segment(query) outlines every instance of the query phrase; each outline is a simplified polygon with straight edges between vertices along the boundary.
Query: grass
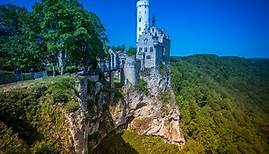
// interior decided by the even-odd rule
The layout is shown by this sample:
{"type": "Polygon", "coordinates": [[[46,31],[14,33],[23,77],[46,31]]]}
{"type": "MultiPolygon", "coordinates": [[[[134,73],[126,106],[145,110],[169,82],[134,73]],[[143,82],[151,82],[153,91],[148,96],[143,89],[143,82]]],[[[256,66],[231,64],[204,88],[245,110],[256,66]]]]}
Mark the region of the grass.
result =
{"type": "Polygon", "coordinates": [[[161,138],[152,136],[139,135],[133,132],[125,130],[123,133],[119,134],[112,134],[106,138],[96,150],[96,151],[106,153],[114,154],[119,153],[138,154],[174,154],[179,153],[179,147],[176,145],[171,144],[164,142],[161,138]]]}

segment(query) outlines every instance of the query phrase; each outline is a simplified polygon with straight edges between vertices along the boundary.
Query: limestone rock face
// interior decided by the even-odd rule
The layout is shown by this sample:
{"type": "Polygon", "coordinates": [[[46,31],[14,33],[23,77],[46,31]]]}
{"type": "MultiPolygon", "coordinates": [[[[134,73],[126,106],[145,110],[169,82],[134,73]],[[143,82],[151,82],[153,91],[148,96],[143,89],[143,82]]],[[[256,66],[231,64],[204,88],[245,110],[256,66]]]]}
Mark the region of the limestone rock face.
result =
{"type": "Polygon", "coordinates": [[[66,114],[67,123],[68,121],[70,128],[69,126],[70,134],[71,134],[70,139],[73,143],[71,143],[73,146],[75,153],[80,154],[88,153],[88,140],[89,124],[85,116],[85,113],[80,111],[78,111],[74,113],[66,114]]]}
{"type": "Polygon", "coordinates": [[[179,108],[177,108],[174,94],[169,84],[168,78],[161,75],[157,69],[152,69],[149,76],[143,77],[147,84],[148,96],[143,92],[138,91],[133,85],[127,85],[123,88],[122,97],[116,96],[116,93],[110,93],[104,92],[102,84],[97,82],[94,86],[95,87],[93,92],[94,96],[91,102],[89,102],[89,96],[83,96],[86,94],[81,87],[86,87],[87,82],[80,82],[79,90],[81,106],[81,109],[75,113],[67,115],[70,126],[71,137],[73,142],[74,148],[76,153],[87,153],[95,149],[107,135],[113,132],[119,132],[123,129],[128,129],[137,132],[138,134],[159,136],[168,142],[171,143],[180,145],[185,143],[185,140],[179,126],[180,118],[179,108]]]}
{"type": "Polygon", "coordinates": [[[180,119],[180,115],[179,110],[176,105],[175,96],[172,89],[170,87],[169,83],[167,79],[162,77],[162,76],[157,69],[152,69],[150,75],[143,78],[147,83],[147,88],[150,94],[148,96],[135,90],[130,90],[128,93],[129,97],[127,100],[130,113],[133,115],[133,119],[128,125],[128,129],[133,130],[140,134],[149,135],[159,136],[163,138],[167,141],[171,143],[178,144],[182,144],[186,142],[179,126],[180,119]]]}

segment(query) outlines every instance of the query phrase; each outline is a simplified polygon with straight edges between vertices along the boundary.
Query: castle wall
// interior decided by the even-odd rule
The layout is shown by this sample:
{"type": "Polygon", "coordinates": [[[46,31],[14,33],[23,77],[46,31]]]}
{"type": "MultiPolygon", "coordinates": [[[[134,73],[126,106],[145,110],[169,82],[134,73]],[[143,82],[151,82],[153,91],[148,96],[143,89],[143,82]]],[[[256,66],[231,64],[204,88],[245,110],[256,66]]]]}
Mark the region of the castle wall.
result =
{"type": "Polygon", "coordinates": [[[139,80],[140,66],[141,68],[140,61],[136,60],[135,57],[126,57],[126,61],[124,69],[125,81],[125,83],[129,83],[134,84],[139,80]]]}
{"type": "Polygon", "coordinates": [[[155,66],[157,66],[161,64],[163,60],[163,58],[162,54],[163,50],[162,46],[158,45],[156,47],[155,45],[156,53],[156,61],[155,66]]]}
{"type": "Polygon", "coordinates": [[[170,43],[171,45],[170,40],[164,39],[163,40],[164,54],[163,52],[164,56],[164,59],[163,59],[166,65],[167,64],[169,63],[170,51],[170,43]]]}

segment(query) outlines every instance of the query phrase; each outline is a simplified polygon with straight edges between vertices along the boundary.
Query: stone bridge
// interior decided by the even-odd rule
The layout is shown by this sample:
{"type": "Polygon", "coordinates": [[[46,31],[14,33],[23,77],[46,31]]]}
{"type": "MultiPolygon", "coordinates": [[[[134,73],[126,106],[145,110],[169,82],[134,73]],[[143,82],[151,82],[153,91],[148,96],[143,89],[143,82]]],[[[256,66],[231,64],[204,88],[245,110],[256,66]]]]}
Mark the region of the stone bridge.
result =
{"type": "Polygon", "coordinates": [[[114,51],[111,49],[109,49],[109,56],[107,60],[101,60],[100,63],[100,71],[109,74],[109,81],[111,88],[115,88],[114,80],[115,78],[115,74],[119,72],[120,84],[122,87],[125,83],[124,67],[125,59],[125,55],[122,54],[124,53],[119,53],[114,51]]]}

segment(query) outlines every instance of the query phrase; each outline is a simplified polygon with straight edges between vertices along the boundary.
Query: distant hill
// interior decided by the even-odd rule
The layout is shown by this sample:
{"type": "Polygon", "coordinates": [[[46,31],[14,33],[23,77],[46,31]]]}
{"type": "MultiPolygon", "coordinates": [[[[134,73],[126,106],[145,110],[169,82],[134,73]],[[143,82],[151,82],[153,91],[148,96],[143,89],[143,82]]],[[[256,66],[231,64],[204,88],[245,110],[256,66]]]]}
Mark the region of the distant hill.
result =
{"type": "Polygon", "coordinates": [[[176,96],[177,102],[180,108],[182,116],[181,128],[183,129],[187,142],[184,151],[196,153],[268,153],[269,139],[269,59],[247,59],[236,57],[219,57],[215,55],[195,55],[187,57],[173,57],[171,61],[172,83],[176,96]]]}

